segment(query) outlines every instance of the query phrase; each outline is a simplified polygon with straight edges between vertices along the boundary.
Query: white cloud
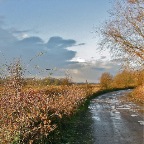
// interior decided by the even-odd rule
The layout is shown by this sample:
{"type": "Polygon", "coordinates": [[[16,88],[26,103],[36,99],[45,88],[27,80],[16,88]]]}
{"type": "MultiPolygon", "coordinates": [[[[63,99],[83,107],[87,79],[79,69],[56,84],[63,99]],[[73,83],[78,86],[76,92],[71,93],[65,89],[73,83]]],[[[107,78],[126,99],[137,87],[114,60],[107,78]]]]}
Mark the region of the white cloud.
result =
{"type": "Polygon", "coordinates": [[[85,63],[86,61],[86,60],[80,57],[76,57],[70,60],[70,61],[74,62],[85,63]]]}
{"type": "Polygon", "coordinates": [[[23,34],[19,34],[17,37],[20,39],[28,38],[30,36],[26,33],[22,33],[23,34]]]}

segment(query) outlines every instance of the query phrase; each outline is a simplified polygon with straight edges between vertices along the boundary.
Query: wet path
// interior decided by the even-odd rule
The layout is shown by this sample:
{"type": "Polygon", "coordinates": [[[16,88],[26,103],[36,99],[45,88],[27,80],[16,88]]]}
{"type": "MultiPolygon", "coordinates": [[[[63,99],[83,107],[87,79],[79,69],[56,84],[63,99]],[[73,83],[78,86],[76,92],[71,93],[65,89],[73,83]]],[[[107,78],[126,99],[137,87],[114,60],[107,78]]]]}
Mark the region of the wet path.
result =
{"type": "Polygon", "coordinates": [[[102,95],[92,100],[91,101],[88,112],[89,111],[91,114],[92,119],[91,130],[92,128],[93,142],[90,143],[99,144],[144,144],[144,119],[143,115],[138,111],[144,107],[142,107],[138,106],[130,102],[125,102],[121,101],[121,97],[128,93],[130,91],[128,90],[120,90],[122,91],[113,92],[102,95]]]}

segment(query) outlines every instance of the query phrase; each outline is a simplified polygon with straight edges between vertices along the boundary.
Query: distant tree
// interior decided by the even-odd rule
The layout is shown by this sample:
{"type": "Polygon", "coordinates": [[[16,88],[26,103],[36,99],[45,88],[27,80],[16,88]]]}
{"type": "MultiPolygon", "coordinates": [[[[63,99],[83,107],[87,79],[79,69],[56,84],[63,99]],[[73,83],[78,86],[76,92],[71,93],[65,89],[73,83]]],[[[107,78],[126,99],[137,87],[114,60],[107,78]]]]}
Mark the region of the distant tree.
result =
{"type": "Polygon", "coordinates": [[[113,79],[112,75],[109,73],[106,72],[102,74],[100,80],[100,84],[102,88],[106,89],[111,88],[111,86],[113,79]]]}
{"type": "Polygon", "coordinates": [[[101,42],[101,47],[102,49],[107,48],[109,47],[112,52],[117,56],[124,57],[129,61],[132,61],[136,63],[138,62],[140,65],[144,65],[144,0],[116,0],[116,4],[113,10],[110,14],[111,18],[110,19],[101,30],[102,36],[103,36],[103,40],[101,42]]]}

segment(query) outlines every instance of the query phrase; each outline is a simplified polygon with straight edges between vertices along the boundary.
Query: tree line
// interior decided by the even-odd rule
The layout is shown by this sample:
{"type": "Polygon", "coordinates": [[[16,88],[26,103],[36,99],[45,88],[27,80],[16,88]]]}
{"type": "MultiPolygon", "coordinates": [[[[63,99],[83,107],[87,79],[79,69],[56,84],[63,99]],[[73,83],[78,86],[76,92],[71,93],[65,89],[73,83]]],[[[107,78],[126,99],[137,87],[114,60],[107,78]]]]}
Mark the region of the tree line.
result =
{"type": "Polygon", "coordinates": [[[100,80],[100,84],[103,89],[119,88],[123,88],[132,87],[140,86],[140,85],[144,84],[144,70],[124,70],[118,73],[114,76],[113,77],[110,73],[106,72],[101,75],[100,80]]]}

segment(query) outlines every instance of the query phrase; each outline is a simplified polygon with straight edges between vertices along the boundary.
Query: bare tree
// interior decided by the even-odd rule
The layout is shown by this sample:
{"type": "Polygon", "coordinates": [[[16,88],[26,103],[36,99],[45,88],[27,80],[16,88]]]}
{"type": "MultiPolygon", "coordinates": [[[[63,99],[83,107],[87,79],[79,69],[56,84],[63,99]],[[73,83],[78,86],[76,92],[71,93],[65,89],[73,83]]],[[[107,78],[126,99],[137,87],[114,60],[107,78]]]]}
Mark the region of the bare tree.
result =
{"type": "Polygon", "coordinates": [[[101,30],[103,38],[102,42],[101,43],[101,48],[103,49],[109,47],[112,52],[118,56],[127,57],[127,59],[132,61],[134,62],[138,62],[142,65],[144,65],[144,0],[116,0],[116,3],[112,12],[110,12],[111,17],[110,18],[109,20],[101,30]]]}

